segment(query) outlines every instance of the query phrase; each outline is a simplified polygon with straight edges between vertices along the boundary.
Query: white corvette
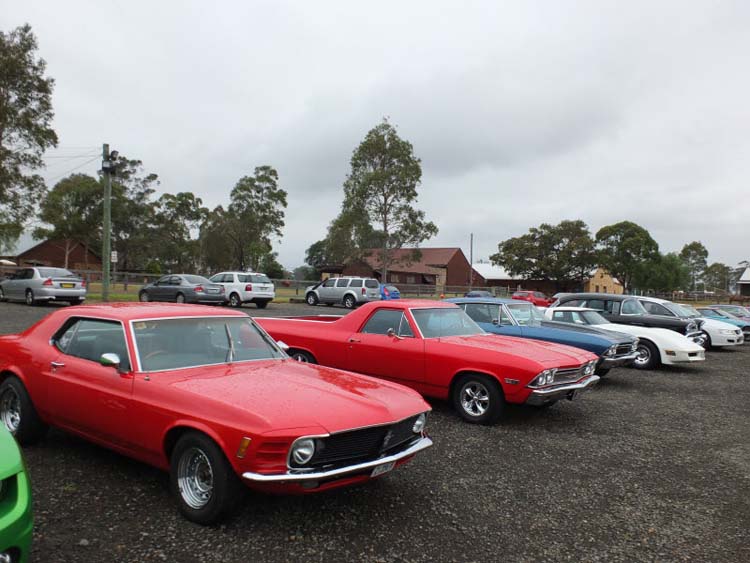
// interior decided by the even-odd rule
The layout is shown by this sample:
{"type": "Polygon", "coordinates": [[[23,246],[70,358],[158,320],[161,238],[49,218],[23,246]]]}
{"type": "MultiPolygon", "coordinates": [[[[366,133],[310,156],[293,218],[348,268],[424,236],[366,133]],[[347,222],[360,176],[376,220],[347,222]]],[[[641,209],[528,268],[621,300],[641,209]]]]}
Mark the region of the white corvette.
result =
{"type": "Polygon", "coordinates": [[[668,329],[611,323],[593,309],[581,307],[561,306],[545,310],[545,315],[547,319],[579,325],[589,325],[604,330],[625,333],[638,337],[638,356],[633,366],[639,369],[655,369],[662,365],[705,361],[705,350],[700,346],[682,334],[668,329]]]}

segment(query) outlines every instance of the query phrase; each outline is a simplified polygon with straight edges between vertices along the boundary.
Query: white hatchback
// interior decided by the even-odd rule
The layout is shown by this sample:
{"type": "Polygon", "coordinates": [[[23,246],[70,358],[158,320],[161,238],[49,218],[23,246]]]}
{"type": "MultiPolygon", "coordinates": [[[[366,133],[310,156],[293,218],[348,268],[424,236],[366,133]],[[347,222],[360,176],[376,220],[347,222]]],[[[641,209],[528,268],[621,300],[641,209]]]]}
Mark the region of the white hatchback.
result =
{"type": "Polygon", "coordinates": [[[275,288],[273,283],[265,274],[252,272],[220,272],[211,277],[210,281],[224,286],[226,294],[232,307],[241,307],[243,303],[255,303],[258,309],[262,309],[266,307],[268,303],[275,298],[275,288]]]}

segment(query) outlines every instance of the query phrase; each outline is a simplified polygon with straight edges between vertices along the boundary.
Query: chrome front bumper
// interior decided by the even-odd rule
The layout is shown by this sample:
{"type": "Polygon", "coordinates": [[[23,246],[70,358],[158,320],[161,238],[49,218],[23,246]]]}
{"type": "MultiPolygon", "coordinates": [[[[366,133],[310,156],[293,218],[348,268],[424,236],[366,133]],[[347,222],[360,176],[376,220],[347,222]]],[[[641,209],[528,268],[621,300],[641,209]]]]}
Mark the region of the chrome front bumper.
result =
{"type": "Polygon", "coordinates": [[[303,472],[298,470],[290,470],[282,474],[262,474],[250,472],[243,473],[242,477],[250,481],[261,483],[288,482],[298,482],[321,481],[345,476],[349,474],[360,472],[385,464],[398,461],[411,456],[433,445],[432,439],[424,437],[405,450],[392,455],[353,465],[329,470],[303,472]]]}
{"type": "Polygon", "coordinates": [[[575,383],[533,390],[524,404],[535,406],[539,406],[566,398],[572,400],[579,393],[589,390],[600,381],[600,376],[591,375],[575,383]]]}
{"type": "Polygon", "coordinates": [[[603,357],[598,366],[599,367],[608,369],[621,366],[628,365],[632,364],[638,356],[638,351],[634,351],[629,354],[619,356],[615,357],[603,357]]]}

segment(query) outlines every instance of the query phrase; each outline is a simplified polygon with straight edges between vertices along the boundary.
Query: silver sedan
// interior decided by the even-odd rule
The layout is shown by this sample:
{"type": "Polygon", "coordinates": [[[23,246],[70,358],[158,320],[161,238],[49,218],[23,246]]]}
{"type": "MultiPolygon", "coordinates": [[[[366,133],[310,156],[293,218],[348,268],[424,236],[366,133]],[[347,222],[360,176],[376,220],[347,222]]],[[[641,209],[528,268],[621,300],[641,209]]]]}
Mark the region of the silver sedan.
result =
{"type": "Polygon", "coordinates": [[[0,300],[17,301],[22,301],[30,305],[46,301],[61,301],[73,304],[80,304],[85,300],[87,291],[85,280],[66,269],[47,267],[33,267],[19,270],[15,275],[10,278],[0,282],[0,300]]]}
{"type": "Polygon", "coordinates": [[[177,275],[172,274],[164,276],[155,282],[144,286],[139,293],[140,302],[157,301],[165,301],[181,303],[201,303],[224,304],[228,301],[224,286],[212,282],[202,276],[181,274],[177,275]]]}

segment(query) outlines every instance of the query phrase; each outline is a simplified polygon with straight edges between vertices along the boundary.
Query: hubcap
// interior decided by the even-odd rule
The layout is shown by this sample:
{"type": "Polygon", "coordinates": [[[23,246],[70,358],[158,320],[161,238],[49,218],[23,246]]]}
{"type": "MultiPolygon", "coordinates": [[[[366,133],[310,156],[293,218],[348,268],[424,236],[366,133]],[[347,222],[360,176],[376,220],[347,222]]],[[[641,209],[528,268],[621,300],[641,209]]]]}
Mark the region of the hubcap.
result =
{"type": "Polygon", "coordinates": [[[26,293],[26,303],[30,305],[31,304],[33,303],[33,295],[30,291],[26,293]]]}
{"type": "Polygon", "coordinates": [[[651,356],[650,351],[647,347],[643,346],[642,347],[638,347],[637,352],[637,357],[635,361],[636,365],[646,365],[649,361],[651,356]]]}
{"type": "Polygon", "coordinates": [[[237,296],[233,294],[230,298],[231,305],[234,307],[238,307],[239,305],[239,300],[237,296]]]}
{"type": "Polygon", "coordinates": [[[300,353],[296,353],[292,355],[293,359],[299,362],[308,363],[308,359],[306,355],[300,353]]]}
{"type": "Polygon", "coordinates": [[[21,417],[21,411],[20,398],[14,389],[9,387],[5,390],[0,398],[0,419],[10,433],[15,435],[20,425],[21,417]]]}
{"type": "Polygon", "coordinates": [[[193,509],[203,508],[211,499],[213,487],[213,471],[207,456],[201,449],[194,447],[183,453],[178,465],[178,486],[183,500],[193,509]]]}
{"type": "Polygon", "coordinates": [[[308,297],[307,301],[309,305],[315,305],[315,299],[312,295],[308,297]]]}
{"type": "Polygon", "coordinates": [[[474,381],[464,385],[461,390],[461,404],[464,410],[472,416],[480,416],[484,414],[489,407],[490,401],[489,394],[487,388],[481,383],[474,381]]]}
{"type": "Polygon", "coordinates": [[[183,295],[178,295],[176,298],[176,302],[179,303],[184,303],[185,299],[183,295]]]}

